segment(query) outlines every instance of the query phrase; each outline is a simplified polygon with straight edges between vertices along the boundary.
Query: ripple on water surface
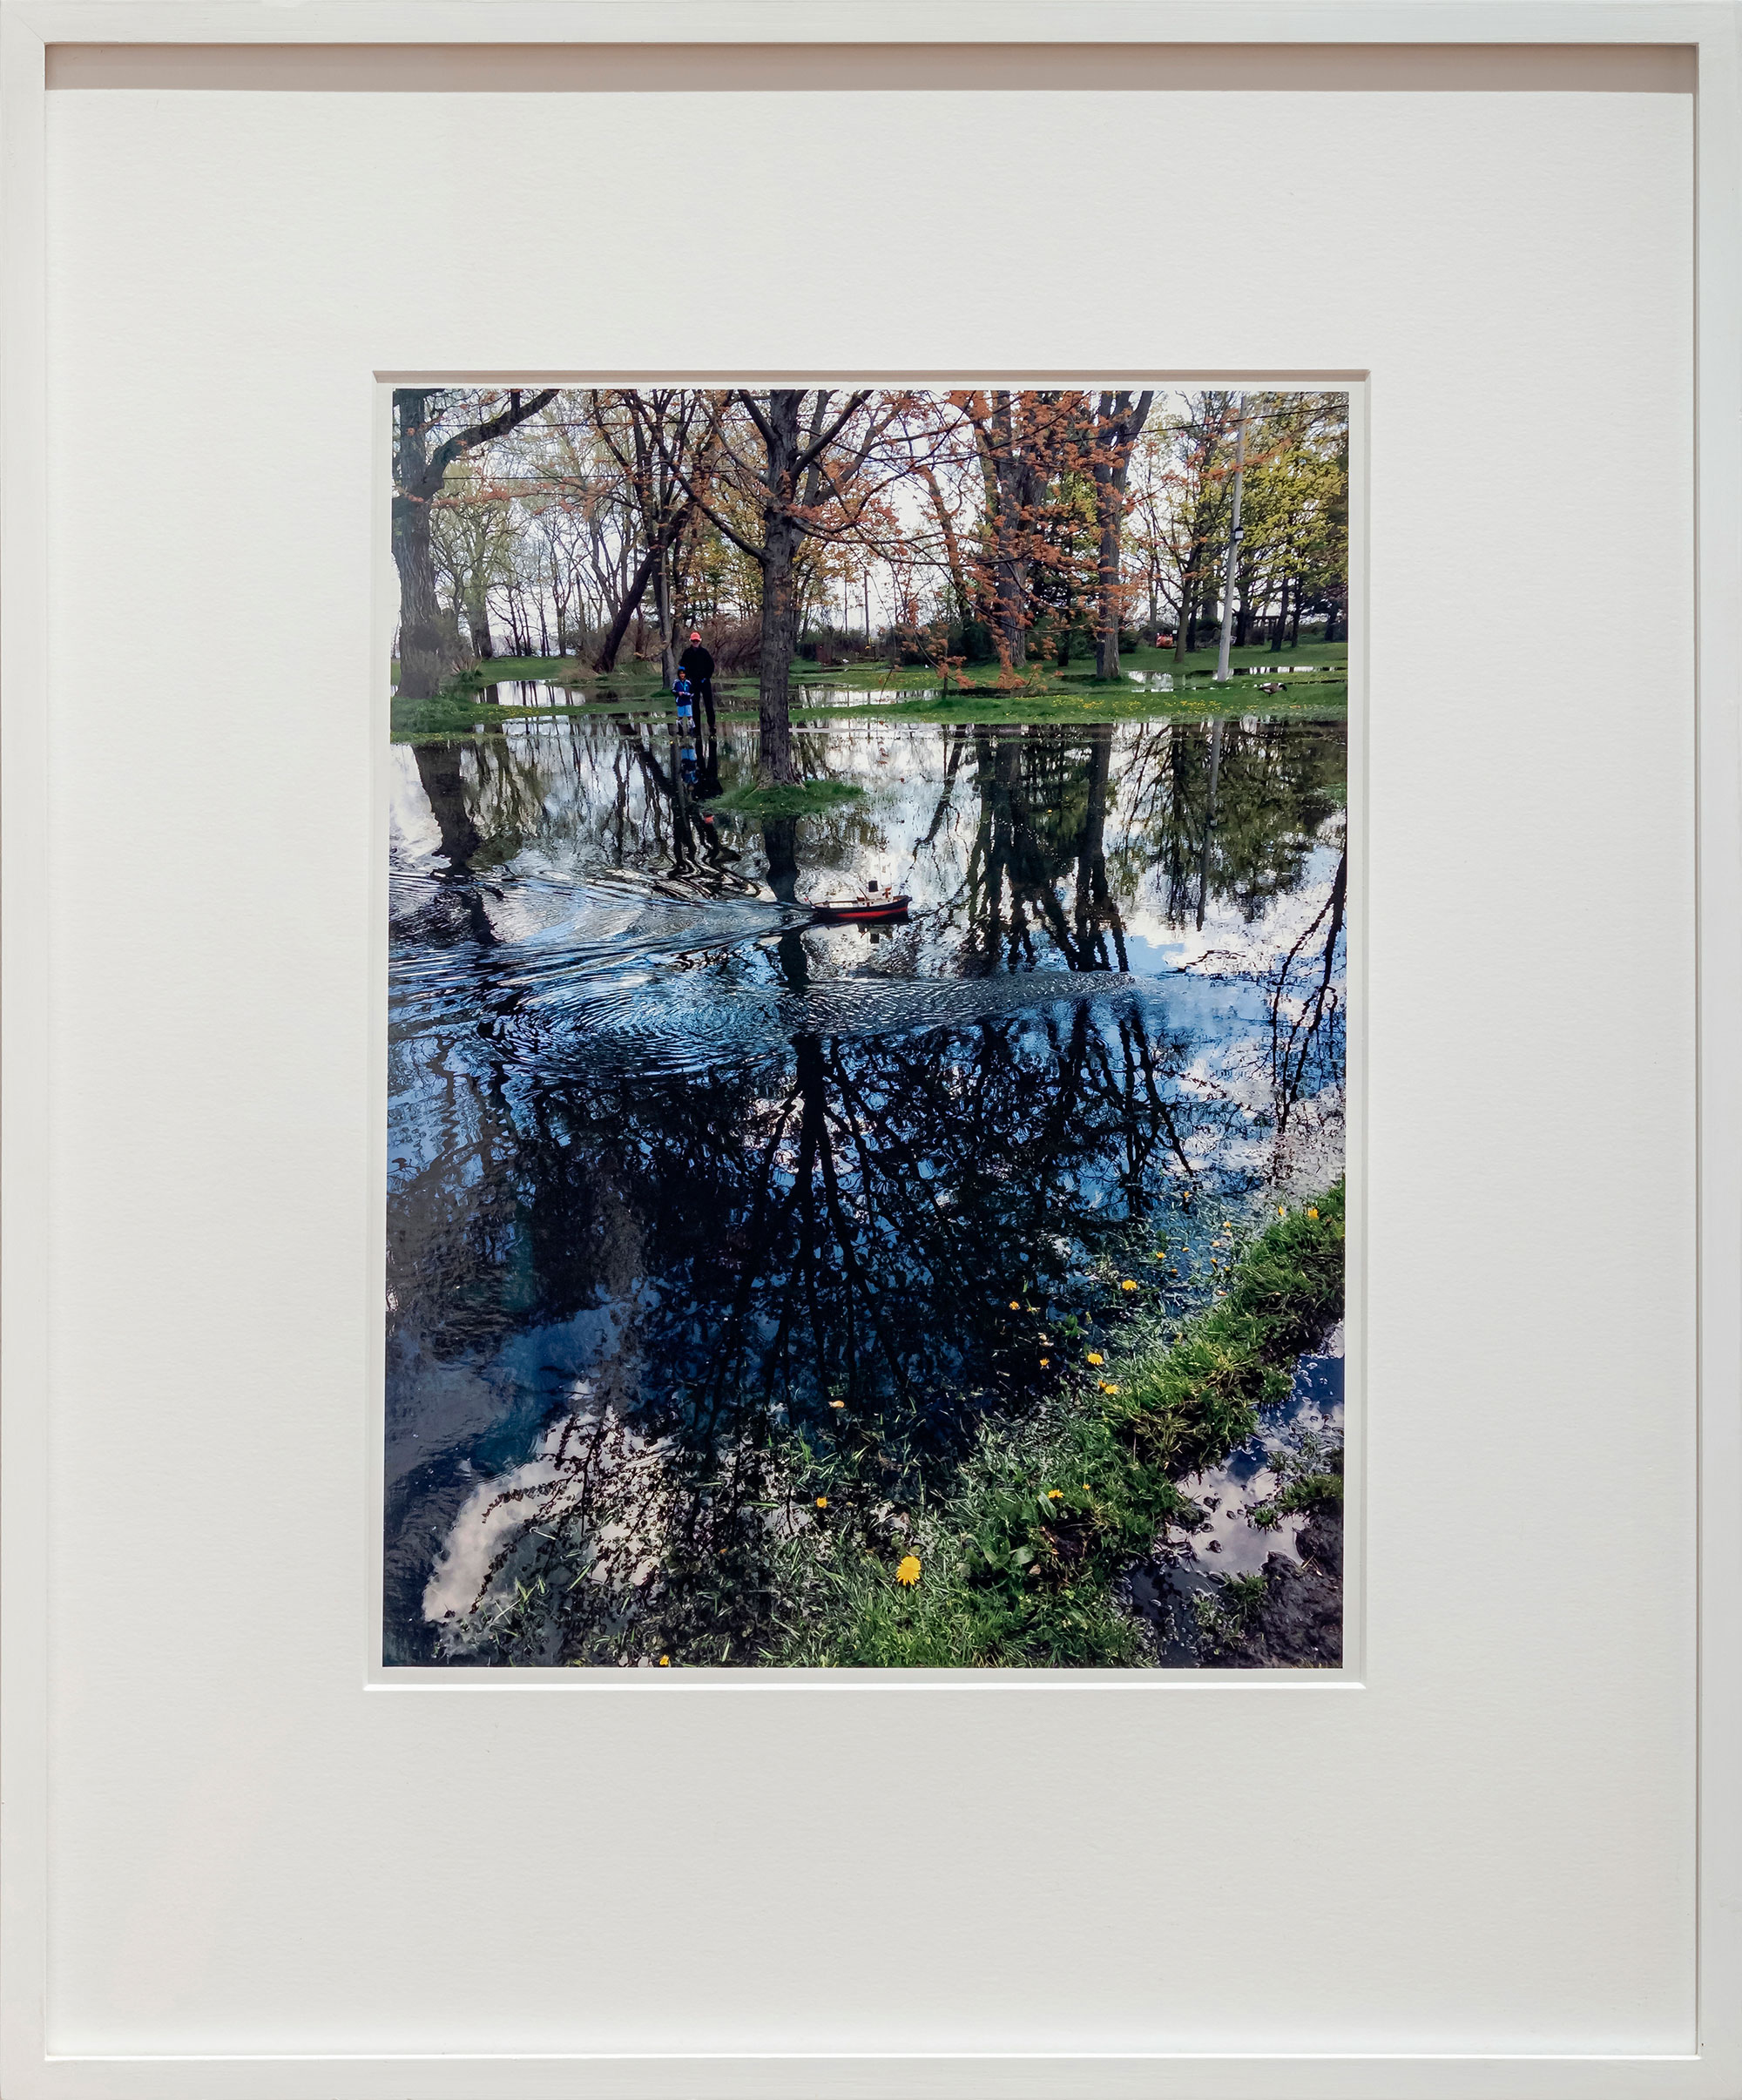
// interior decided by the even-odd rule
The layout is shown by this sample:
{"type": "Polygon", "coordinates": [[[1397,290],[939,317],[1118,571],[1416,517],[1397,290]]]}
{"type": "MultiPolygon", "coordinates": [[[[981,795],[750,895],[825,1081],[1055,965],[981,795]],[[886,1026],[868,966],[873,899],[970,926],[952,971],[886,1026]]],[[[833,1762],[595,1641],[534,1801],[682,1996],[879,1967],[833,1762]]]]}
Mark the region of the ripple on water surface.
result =
{"type": "MultiPolygon", "coordinates": [[[[556,1076],[631,1072],[650,1077],[687,1074],[775,1054],[796,1037],[855,1038],[965,1029],[983,1022],[1101,1002],[1128,1008],[1145,996],[1138,978],[1120,972],[1031,971],[978,977],[814,976],[800,989],[747,973],[759,945],[809,923],[806,909],[747,897],[689,901],[589,882],[561,894],[564,917],[517,941],[466,940],[436,949],[408,944],[395,950],[393,971],[395,1026],[415,1034],[447,1017],[478,1023],[505,1060],[556,1076]],[[726,968],[684,967],[714,957],[726,968]]],[[[395,884],[400,916],[442,888],[438,880],[395,884]]]]}

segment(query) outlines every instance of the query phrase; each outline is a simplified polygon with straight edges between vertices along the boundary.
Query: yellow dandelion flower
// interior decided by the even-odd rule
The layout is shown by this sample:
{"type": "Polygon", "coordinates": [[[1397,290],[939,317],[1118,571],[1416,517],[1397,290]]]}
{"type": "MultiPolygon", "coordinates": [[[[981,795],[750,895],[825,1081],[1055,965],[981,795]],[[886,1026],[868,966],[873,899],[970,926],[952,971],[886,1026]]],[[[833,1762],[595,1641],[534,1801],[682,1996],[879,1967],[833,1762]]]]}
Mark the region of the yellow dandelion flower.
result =
{"type": "Polygon", "coordinates": [[[1012,1311],[1018,1311],[1022,1309],[1019,1301],[1012,1300],[1009,1302],[1009,1309],[1012,1311]]]}
{"type": "Polygon", "coordinates": [[[1102,1381],[1099,1385],[1099,1388],[1104,1394],[1117,1394],[1120,1389],[1118,1384],[1102,1381]]]}
{"type": "Polygon", "coordinates": [[[832,1409],[843,1410],[846,1405],[845,1401],[838,1399],[831,1401],[828,1404],[832,1409]]]}
{"type": "Polygon", "coordinates": [[[921,1578],[922,1564],[918,1556],[910,1553],[902,1558],[895,1571],[895,1580],[905,1588],[916,1585],[921,1578]]]}
{"type": "Polygon", "coordinates": [[[1139,1286],[1135,1280],[1126,1280],[1121,1282],[1121,1290],[1126,1292],[1135,1292],[1139,1286]]]}
{"type": "Polygon", "coordinates": [[[1305,1214],[1309,1220],[1317,1220],[1320,1213],[1317,1208],[1309,1206],[1305,1214]]]}
{"type": "Polygon", "coordinates": [[[1103,1355],[1097,1352],[1091,1351],[1087,1354],[1086,1361],[1091,1365],[1099,1366],[1104,1361],[1103,1355]]]}
{"type": "Polygon", "coordinates": [[[658,1666],[670,1666],[670,1655],[661,1655],[658,1659],[658,1666]]]}
{"type": "Polygon", "coordinates": [[[1285,1205],[1279,1205],[1277,1207],[1277,1213],[1279,1218],[1286,1218],[1286,1209],[1285,1205]]]}
{"type": "Polygon", "coordinates": [[[1043,1368],[1050,1367],[1050,1358],[1043,1358],[1039,1360],[1039,1367],[1043,1368]]]}
{"type": "Polygon", "coordinates": [[[1061,1499],[1063,1491],[1055,1489],[1047,1491],[1048,1499],[1061,1499]]]}
{"type": "Polygon", "coordinates": [[[815,1499],[815,1506],[820,1509],[826,1509],[828,1505],[827,1497],[820,1496],[815,1499]]]}

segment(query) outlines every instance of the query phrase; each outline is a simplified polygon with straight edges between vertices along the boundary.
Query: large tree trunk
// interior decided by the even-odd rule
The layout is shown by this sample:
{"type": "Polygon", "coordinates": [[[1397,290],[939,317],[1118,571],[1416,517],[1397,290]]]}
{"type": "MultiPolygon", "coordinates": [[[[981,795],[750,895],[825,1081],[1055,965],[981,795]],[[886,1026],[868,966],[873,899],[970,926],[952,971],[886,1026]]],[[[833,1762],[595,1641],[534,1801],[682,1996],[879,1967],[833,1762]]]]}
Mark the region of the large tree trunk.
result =
{"type": "Polygon", "coordinates": [[[1097,650],[1097,678],[1103,679],[1117,679],[1120,671],[1119,602],[1120,530],[1117,503],[1103,491],[1098,555],[1098,591],[1097,650]]]}
{"type": "Polygon", "coordinates": [[[994,395],[990,427],[997,497],[995,523],[994,640],[1002,665],[1009,669],[1025,668],[1027,633],[1026,608],[1030,565],[1024,552],[1023,477],[1017,456],[1012,395],[1002,390],[994,395]]]}
{"type": "Polygon", "coordinates": [[[796,641],[797,611],[793,565],[800,534],[793,516],[801,390],[773,389],[767,398],[767,467],[763,504],[764,532],[761,558],[761,638],[759,683],[759,780],[762,785],[795,784],[798,777],[790,746],[790,664],[796,641]]]}
{"type": "Polygon", "coordinates": [[[759,680],[759,777],[765,786],[796,782],[798,775],[792,754],[790,726],[790,664],[796,640],[797,610],[792,565],[797,535],[790,519],[767,518],[766,551],[762,563],[761,641],[759,680]]]}
{"type": "Polygon", "coordinates": [[[401,644],[398,691],[402,698],[427,698],[436,694],[447,668],[437,622],[437,603],[430,525],[427,427],[431,395],[426,390],[397,390],[395,395],[395,490],[391,510],[391,541],[401,590],[401,644]]]}
{"type": "Polygon", "coordinates": [[[1119,634],[1123,601],[1120,577],[1123,518],[1131,453],[1145,423],[1153,399],[1152,391],[1145,391],[1134,404],[1130,392],[1104,393],[1100,398],[1093,472],[1099,523],[1097,676],[1103,679],[1119,676],[1119,634]]]}
{"type": "Polygon", "coordinates": [[[489,622],[487,595],[481,589],[466,608],[473,653],[481,659],[492,658],[496,653],[489,622]]]}
{"type": "Polygon", "coordinates": [[[401,587],[401,654],[398,692],[402,698],[433,697],[451,666],[438,622],[430,524],[430,504],[442,490],[449,466],[464,453],[516,428],[556,397],[553,387],[527,396],[511,388],[507,409],[454,435],[431,454],[427,441],[432,403],[444,389],[395,389],[392,546],[401,587]]]}
{"type": "Polygon", "coordinates": [[[1179,606],[1177,618],[1175,647],[1176,668],[1183,673],[1186,657],[1195,644],[1195,616],[1198,584],[1196,572],[1201,551],[1200,543],[1194,539],[1190,547],[1185,568],[1181,577],[1179,606]]]}
{"type": "Polygon", "coordinates": [[[428,698],[436,693],[448,666],[440,640],[429,503],[395,493],[392,507],[392,544],[401,589],[401,648],[398,692],[403,698],[428,698]]]}

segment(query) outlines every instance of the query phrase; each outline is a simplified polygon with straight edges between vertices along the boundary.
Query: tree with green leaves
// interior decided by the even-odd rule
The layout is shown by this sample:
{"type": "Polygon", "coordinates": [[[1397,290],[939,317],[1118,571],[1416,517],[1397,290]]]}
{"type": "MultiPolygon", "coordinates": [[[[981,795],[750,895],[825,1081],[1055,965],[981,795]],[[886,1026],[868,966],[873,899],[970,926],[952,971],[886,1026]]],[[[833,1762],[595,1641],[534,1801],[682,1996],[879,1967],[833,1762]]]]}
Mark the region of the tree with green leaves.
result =
{"type": "Polygon", "coordinates": [[[441,631],[431,530],[432,505],[442,490],[450,466],[523,423],[557,397],[556,388],[533,391],[399,388],[394,394],[394,489],[391,525],[392,547],[401,587],[399,692],[402,698],[431,698],[453,666],[441,631]]]}

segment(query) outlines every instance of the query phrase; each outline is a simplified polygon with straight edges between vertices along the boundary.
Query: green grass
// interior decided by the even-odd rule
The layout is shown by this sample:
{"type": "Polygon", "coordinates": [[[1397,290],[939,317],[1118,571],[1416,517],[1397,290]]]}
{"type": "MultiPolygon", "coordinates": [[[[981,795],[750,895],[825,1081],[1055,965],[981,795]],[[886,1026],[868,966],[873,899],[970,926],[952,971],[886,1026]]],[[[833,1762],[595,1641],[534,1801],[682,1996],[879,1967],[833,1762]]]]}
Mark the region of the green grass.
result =
{"type": "Polygon", "coordinates": [[[464,682],[476,688],[499,681],[556,681],[571,679],[591,679],[596,675],[577,657],[546,656],[495,658],[481,663],[465,672],[456,683],[464,682]]]}
{"type": "MultiPolygon", "coordinates": [[[[652,701],[669,704],[671,699],[658,664],[634,659],[623,662],[609,672],[599,672],[577,657],[510,657],[475,664],[449,680],[444,691],[475,692],[496,683],[542,682],[570,688],[581,706],[595,697],[596,688],[615,706],[631,695],[631,704],[644,694],[652,701]]],[[[753,674],[717,674],[714,682],[716,694],[754,695],[757,681],[753,674]]]]}
{"type": "Polygon", "coordinates": [[[1347,708],[1347,685],[1341,681],[1301,681],[1292,692],[1269,694],[1224,686],[1173,694],[1133,687],[1121,691],[1104,685],[1083,692],[951,695],[832,707],[794,705],[793,720],[814,724],[856,718],[950,725],[1089,723],[1141,719],[1201,720],[1239,712],[1305,719],[1339,718],[1347,708]]]}
{"type": "Polygon", "coordinates": [[[1250,1519],[1260,1529],[1273,1529],[1285,1516],[1342,1507],[1343,1486],[1340,1451],[1331,1455],[1327,1462],[1338,1470],[1318,1469],[1325,1455],[1315,1447],[1305,1458],[1293,1462],[1286,1455],[1277,1455],[1273,1462],[1286,1475],[1284,1487],[1268,1500],[1252,1506],[1250,1519]]]}
{"type": "MultiPolygon", "coordinates": [[[[807,659],[796,659],[793,668],[794,683],[828,683],[862,687],[873,685],[895,691],[936,687],[943,673],[928,666],[890,666],[878,659],[823,668],[807,659]]],[[[1278,664],[1341,671],[1347,665],[1347,644],[1312,642],[1275,651],[1256,645],[1231,651],[1231,665],[1235,668],[1278,664]]],[[[1033,664],[1021,675],[1054,687],[1060,684],[1096,683],[1091,659],[1078,656],[1061,671],[1050,663],[1033,664]]],[[[1175,652],[1144,646],[1121,651],[1121,674],[1130,670],[1183,675],[1175,652]]],[[[993,663],[957,666],[949,675],[954,685],[996,690],[1003,675],[1001,665],[993,663]]],[[[1214,646],[1189,652],[1182,672],[1186,679],[1212,676],[1219,652],[1214,646]]]]}
{"type": "Polygon", "coordinates": [[[739,785],[706,805],[712,810],[756,820],[786,818],[819,814],[863,798],[866,790],[859,785],[831,779],[766,787],[739,785]]]}
{"type": "Polygon", "coordinates": [[[391,702],[392,740],[412,743],[490,732],[510,720],[544,718],[603,708],[615,713],[669,715],[672,697],[661,685],[657,670],[642,665],[602,680],[571,658],[515,658],[492,659],[487,672],[480,665],[456,675],[432,699],[406,699],[395,696],[391,702]],[[496,683],[543,682],[565,687],[573,698],[534,705],[499,704],[482,698],[488,685],[496,683]]]}
{"type": "MultiPolygon", "coordinates": [[[[1049,1415],[984,1433],[954,1496],[922,1503],[881,1550],[832,1535],[826,1516],[786,1549],[784,1636],[765,1659],[794,1666],[1141,1666],[1153,1659],[1148,1637],[1117,1594],[1123,1575],[1150,1553],[1167,1519],[1190,1508],[1176,1482],[1221,1456],[1252,1433],[1259,1405],[1287,1393],[1295,1362],[1341,1315],[1344,1277],[1344,1190],[1340,1181],[1312,1205],[1275,1220],[1250,1245],[1221,1298],[1162,1346],[1152,1338],[1096,1366],[1081,1358],[1049,1415]],[[922,1563],[918,1583],[904,1588],[895,1570],[909,1550],[922,1563]]],[[[818,1465],[819,1492],[828,1497],[827,1469],[818,1465]]]]}
{"type": "MultiPolygon", "coordinates": [[[[1143,649],[1122,652],[1124,669],[1168,672],[1185,682],[1165,693],[1125,679],[1099,681],[1090,665],[1033,666],[1012,686],[996,664],[959,667],[949,674],[948,691],[936,670],[866,663],[822,670],[805,658],[793,665],[792,719],[811,724],[857,718],[966,726],[1161,719],[1198,720],[1239,712],[1304,719],[1335,719],[1347,709],[1347,645],[1313,643],[1277,652],[1254,647],[1231,652],[1234,668],[1279,663],[1312,668],[1280,680],[1281,691],[1261,693],[1252,679],[1214,684],[1215,650],[1192,652],[1182,673],[1172,652],[1143,649]],[[890,699],[833,705],[812,688],[888,692],[890,699]]],[[[497,658],[458,675],[434,699],[393,701],[393,735],[397,742],[471,734],[508,720],[602,707],[612,712],[663,712],[672,705],[656,666],[635,662],[605,675],[593,672],[575,658],[497,658]],[[478,697],[488,684],[538,682],[566,686],[575,698],[534,706],[490,704],[478,697]]],[[[717,678],[717,714],[723,720],[755,715],[753,678],[717,678]]],[[[807,814],[773,808],[757,814],[807,814]]]]}
{"type": "Polygon", "coordinates": [[[1188,654],[1183,672],[1173,652],[1141,649],[1122,652],[1122,675],[1116,680],[1098,680],[1089,665],[1031,666],[1014,685],[997,665],[959,666],[949,677],[928,668],[859,665],[823,672],[808,664],[795,667],[793,717],[812,721],[841,717],[889,718],[946,724],[1121,720],[1140,719],[1198,719],[1239,711],[1276,715],[1334,717],[1347,708],[1347,644],[1306,644],[1279,653],[1255,647],[1231,652],[1231,665],[1237,669],[1281,663],[1310,668],[1276,681],[1283,690],[1266,694],[1247,679],[1214,684],[1215,650],[1188,654]],[[820,685],[910,695],[888,700],[815,706],[801,697],[804,688],[820,685]],[[1178,681],[1171,692],[1141,687],[1123,676],[1125,670],[1170,673],[1178,681]]]}
{"type": "MultiPolygon", "coordinates": [[[[434,699],[411,699],[395,696],[391,702],[392,740],[413,743],[490,732],[508,721],[591,712],[667,716],[673,702],[656,665],[633,662],[605,674],[598,673],[574,657],[507,657],[474,665],[451,678],[434,699]],[[571,697],[530,706],[488,701],[481,696],[491,684],[543,683],[566,689],[571,697]]],[[[754,692],[754,679],[716,679],[717,712],[722,719],[740,719],[755,709],[733,704],[754,692]]]]}

